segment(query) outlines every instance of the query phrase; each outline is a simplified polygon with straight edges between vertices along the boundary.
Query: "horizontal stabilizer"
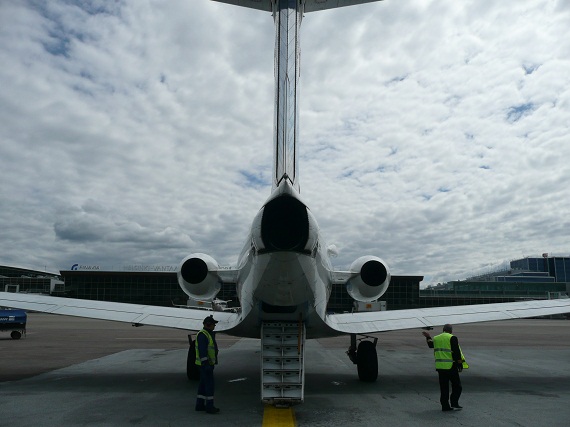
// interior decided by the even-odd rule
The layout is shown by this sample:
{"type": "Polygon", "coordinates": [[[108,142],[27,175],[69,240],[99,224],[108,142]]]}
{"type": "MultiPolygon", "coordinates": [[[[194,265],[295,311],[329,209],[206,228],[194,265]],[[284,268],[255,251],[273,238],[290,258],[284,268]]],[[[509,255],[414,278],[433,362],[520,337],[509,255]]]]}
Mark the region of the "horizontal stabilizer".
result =
{"type": "Polygon", "coordinates": [[[311,12],[342,7],[374,2],[383,0],[306,0],[304,12],[311,12]]]}
{"type": "MultiPolygon", "coordinates": [[[[379,1],[382,0],[305,0],[304,12],[312,12],[341,7],[361,4],[379,1]]],[[[272,5],[274,2],[280,0],[213,0],[219,2],[241,6],[265,11],[272,12],[272,5]]]]}

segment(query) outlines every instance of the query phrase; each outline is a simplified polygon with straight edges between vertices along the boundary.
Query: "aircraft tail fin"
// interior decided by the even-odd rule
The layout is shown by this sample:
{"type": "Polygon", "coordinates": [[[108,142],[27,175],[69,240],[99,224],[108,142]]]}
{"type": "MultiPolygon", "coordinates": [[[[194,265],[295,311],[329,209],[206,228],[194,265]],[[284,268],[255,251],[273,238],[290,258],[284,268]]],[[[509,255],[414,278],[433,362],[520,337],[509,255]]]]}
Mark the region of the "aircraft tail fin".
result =
{"type": "Polygon", "coordinates": [[[371,2],[376,0],[214,0],[224,3],[256,9],[273,13],[275,27],[275,100],[274,123],[274,162],[272,186],[275,190],[283,181],[287,181],[299,192],[297,143],[299,138],[299,116],[298,89],[300,73],[300,26],[304,13],[371,2]]]}
{"type": "Polygon", "coordinates": [[[292,8],[286,7],[281,7],[274,13],[275,33],[275,97],[274,120],[274,165],[273,188],[277,188],[283,179],[287,180],[298,190],[298,170],[297,145],[299,134],[299,114],[298,91],[300,72],[300,27],[302,19],[301,7],[294,4],[292,8]]]}

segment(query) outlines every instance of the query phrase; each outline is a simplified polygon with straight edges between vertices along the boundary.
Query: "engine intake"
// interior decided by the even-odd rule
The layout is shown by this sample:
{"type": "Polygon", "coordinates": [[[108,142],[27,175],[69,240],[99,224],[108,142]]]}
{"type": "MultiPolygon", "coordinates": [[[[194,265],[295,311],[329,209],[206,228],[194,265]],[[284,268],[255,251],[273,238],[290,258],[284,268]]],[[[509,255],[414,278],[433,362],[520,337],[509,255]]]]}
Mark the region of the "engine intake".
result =
{"type": "Polygon", "coordinates": [[[210,256],[205,254],[198,253],[190,255],[183,260],[180,265],[177,272],[177,276],[180,287],[189,297],[195,300],[204,300],[209,301],[213,300],[221,288],[221,280],[217,273],[219,266],[217,262],[210,256]]]}
{"type": "Polygon", "coordinates": [[[350,272],[358,274],[347,281],[346,288],[348,293],[354,300],[362,302],[370,302],[376,300],[384,294],[388,288],[391,278],[389,270],[385,263],[379,257],[369,256],[363,256],[354,261],[350,268],[350,272]]]}

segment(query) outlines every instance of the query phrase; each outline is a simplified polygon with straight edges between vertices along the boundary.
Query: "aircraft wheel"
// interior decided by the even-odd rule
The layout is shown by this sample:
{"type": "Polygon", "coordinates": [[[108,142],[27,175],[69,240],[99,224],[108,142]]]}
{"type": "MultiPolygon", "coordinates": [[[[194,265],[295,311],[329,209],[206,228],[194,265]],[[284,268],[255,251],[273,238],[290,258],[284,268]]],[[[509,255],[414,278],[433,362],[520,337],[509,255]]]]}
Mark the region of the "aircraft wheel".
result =
{"type": "Polygon", "coordinates": [[[20,331],[12,331],[11,334],[11,338],[16,340],[21,338],[22,335],[20,331]]]}
{"type": "Polygon", "coordinates": [[[187,376],[189,380],[199,380],[200,375],[199,366],[195,364],[196,359],[195,346],[195,341],[191,341],[188,353],[187,362],[187,376]]]}
{"type": "Polygon", "coordinates": [[[357,350],[357,367],[359,379],[365,382],[373,382],[377,380],[378,374],[378,361],[376,349],[374,343],[370,341],[361,341],[357,350]]]}

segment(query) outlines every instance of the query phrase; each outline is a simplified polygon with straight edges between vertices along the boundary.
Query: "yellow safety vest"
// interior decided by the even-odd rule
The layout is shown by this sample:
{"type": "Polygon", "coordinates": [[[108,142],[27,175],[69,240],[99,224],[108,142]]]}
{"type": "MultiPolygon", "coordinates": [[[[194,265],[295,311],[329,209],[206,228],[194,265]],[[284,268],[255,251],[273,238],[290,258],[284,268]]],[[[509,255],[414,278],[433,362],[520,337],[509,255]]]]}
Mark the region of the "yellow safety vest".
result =
{"type": "MultiPolygon", "coordinates": [[[[452,368],[454,362],[452,356],[451,344],[450,342],[453,335],[445,332],[439,335],[438,335],[433,338],[434,348],[434,353],[436,369],[440,369],[447,370],[452,368]]],[[[459,347],[461,355],[462,363],[464,369],[468,369],[469,367],[462,352],[460,347],[459,347]]]]}
{"type": "Polygon", "coordinates": [[[198,344],[198,335],[202,332],[208,339],[208,348],[207,350],[208,362],[210,365],[214,365],[216,361],[216,355],[214,342],[212,337],[209,332],[203,329],[197,334],[195,346],[196,359],[195,364],[201,366],[202,362],[200,359],[198,344]]]}

